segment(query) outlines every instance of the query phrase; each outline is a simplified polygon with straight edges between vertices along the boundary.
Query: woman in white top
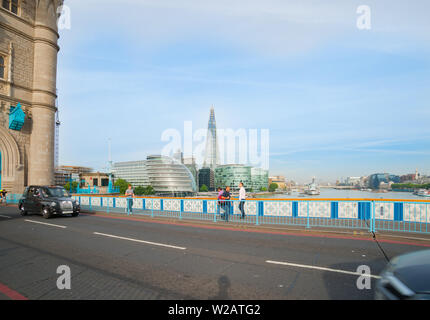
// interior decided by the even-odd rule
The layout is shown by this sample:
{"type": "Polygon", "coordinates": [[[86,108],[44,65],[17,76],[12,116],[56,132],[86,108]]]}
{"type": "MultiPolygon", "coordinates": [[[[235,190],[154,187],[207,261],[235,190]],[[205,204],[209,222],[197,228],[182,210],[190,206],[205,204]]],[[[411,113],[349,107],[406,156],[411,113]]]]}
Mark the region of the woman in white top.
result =
{"type": "Polygon", "coordinates": [[[239,208],[242,214],[241,219],[245,219],[245,215],[244,206],[246,198],[246,191],[244,187],[242,182],[240,182],[239,187],[239,199],[240,203],[239,204],[239,208]]]}

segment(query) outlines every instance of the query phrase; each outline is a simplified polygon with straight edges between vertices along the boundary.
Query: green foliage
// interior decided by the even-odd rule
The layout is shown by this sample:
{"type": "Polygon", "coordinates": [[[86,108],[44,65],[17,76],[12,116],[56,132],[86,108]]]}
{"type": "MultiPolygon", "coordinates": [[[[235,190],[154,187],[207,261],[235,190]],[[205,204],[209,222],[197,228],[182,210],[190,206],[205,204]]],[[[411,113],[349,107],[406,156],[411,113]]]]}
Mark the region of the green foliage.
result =
{"type": "Polygon", "coordinates": [[[119,187],[120,189],[120,194],[124,194],[125,192],[128,188],[129,183],[126,180],[122,179],[117,179],[114,184],[115,187],[119,187]]]}
{"type": "Polygon", "coordinates": [[[146,188],[145,195],[154,195],[155,193],[155,191],[152,186],[147,186],[146,188]]]}
{"type": "Polygon", "coordinates": [[[261,187],[260,191],[267,191],[267,188],[265,187],[261,187]]]}
{"type": "Polygon", "coordinates": [[[276,183],[271,183],[269,187],[269,191],[272,192],[276,191],[277,188],[278,190],[278,184],[276,183]]]}
{"type": "Polygon", "coordinates": [[[134,189],[134,194],[138,196],[144,195],[145,193],[145,187],[141,186],[139,186],[134,189]]]}
{"type": "Polygon", "coordinates": [[[134,189],[134,194],[138,196],[145,195],[153,195],[155,193],[153,188],[152,186],[142,187],[144,186],[139,186],[134,189]]]}
{"type": "Polygon", "coordinates": [[[204,184],[200,187],[200,192],[208,192],[209,191],[207,186],[204,184]]]}
{"type": "MultiPolygon", "coordinates": [[[[72,181],[72,190],[76,190],[78,186],[78,182],[74,181],[72,181]]],[[[68,191],[70,191],[70,182],[67,182],[64,186],[64,188],[68,191]]]]}
{"type": "Polygon", "coordinates": [[[430,189],[430,183],[428,184],[422,184],[404,183],[399,183],[395,184],[392,184],[392,189],[430,189]]]}

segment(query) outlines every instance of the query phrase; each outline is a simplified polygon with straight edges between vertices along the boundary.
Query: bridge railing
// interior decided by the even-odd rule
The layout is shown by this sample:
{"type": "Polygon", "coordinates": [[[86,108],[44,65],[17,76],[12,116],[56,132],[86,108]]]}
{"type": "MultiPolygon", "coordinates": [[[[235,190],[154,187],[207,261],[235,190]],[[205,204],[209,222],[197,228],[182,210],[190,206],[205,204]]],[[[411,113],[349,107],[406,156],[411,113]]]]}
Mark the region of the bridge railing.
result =
{"type": "MultiPolygon", "coordinates": [[[[430,234],[430,201],[424,200],[357,199],[247,199],[244,204],[245,217],[243,220],[239,206],[241,201],[233,200],[220,202],[215,199],[139,197],[134,198],[131,212],[128,208],[127,198],[120,196],[83,195],[73,195],[74,199],[79,202],[83,210],[121,213],[129,215],[133,214],[167,218],[209,221],[223,221],[228,216],[228,222],[252,225],[280,225],[297,226],[307,228],[317,227],[362,230],[371,232],[386,231],[414,233],[430,234]]],[[[16,194],[7,194],[7,204],[17,204],[22,195],[16,194]]]]}
{"type": "Polygon", "coordinates": [[[22,196],[21,194],[7,194],[6,197],[6,203],[9,204],[18,204],[18,203],[22,196]]]}
{"type": "Polygon", "coordinates": [[[318,227],[362,230],[371,232],[386,231],[419,233],[430,234],[430,201],[419,200],[349,199],[248,199],[244,202],[245,219],[242,218],[238,200],[225,201],[221,203],[215,199],[138,197],[134,198],[131,210],[129,210],[127,198],[122,197],[87,195],[75,195],[74,198],[80,203],[82,210],[111,212],[169,218],[211,221],[215,222],[222,221],[228,217],[228,221],[241,224],[260,225],[281,225],[298,226],[306,228],[318,227]]]}

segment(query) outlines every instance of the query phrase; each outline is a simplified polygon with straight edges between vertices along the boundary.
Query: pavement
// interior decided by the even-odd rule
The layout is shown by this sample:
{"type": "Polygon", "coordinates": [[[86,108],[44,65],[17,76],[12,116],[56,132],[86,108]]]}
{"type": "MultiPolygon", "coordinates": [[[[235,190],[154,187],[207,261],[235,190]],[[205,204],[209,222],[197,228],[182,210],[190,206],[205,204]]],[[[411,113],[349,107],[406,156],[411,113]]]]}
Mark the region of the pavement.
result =
{"type": "Polygon", "coordinates": [[[38,215],[20,216],[16,206],[0,207],[0,299],[28,299],[33,300],[70,299],[107,299],[111,300],[158,299],[240,300],[247,299],[265,300],[292,299],[373,299],[375,284],[388,259],[400,254],[430,248],[430,237],[386,234],[378,235],[375,240],[370,233],[335,232],[323,229],[309,231],[297,229],[242,226],[220,222],[216,223],[203,223],[151,218],[98,213],[82,214],[78,217],[57,217],[47,220],[38,215]],[[371,289],[357,289],[357,267],[367,265],[371,271],[371,289]],[[56,282],[64,276],[61,272],[57,273],[58,266],[67,266],[71,271],[70,289],[59,289],[56,282]]]}

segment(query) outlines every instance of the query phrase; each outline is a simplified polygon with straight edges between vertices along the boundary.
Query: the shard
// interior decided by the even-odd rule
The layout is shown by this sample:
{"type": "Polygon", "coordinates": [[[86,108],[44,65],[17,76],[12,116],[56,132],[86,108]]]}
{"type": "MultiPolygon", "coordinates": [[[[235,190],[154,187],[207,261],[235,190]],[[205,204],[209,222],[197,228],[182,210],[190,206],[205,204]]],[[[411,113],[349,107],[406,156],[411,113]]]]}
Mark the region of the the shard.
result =
{"type": "Polygon", "coordinates": [[[203,166],[203,168],[209,168],[213,170],[219,165],[219,155],[217,138],[216,125],[215,115],[213,105],[211,108],[209,121],[208,126],[207,138],[206,143],[205,156],[203,166]]]}

